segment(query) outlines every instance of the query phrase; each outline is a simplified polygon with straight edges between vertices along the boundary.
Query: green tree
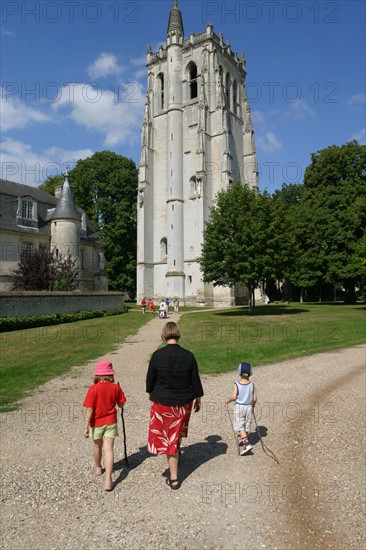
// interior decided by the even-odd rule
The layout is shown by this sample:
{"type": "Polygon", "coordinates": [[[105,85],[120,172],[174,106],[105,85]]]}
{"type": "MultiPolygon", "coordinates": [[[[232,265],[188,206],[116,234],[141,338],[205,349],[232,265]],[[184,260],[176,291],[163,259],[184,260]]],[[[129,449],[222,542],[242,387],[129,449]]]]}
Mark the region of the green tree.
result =
{"type": "Polygon", "coordinates": [[[295,232],[295,225],[294,212],[300,202],[302,194],[303,186],[299,184],[293,184],[291,185],[283,184],[282,189],[276,191],[272,197],[269,238],[268,246],[271,250],[271,261],[276,281],[291,281],[290,276],[294,271],[299,255],[298,241],[295,232]]]}
{"type": "MultiPolygon", "coordinates": [[[[138,176],[136,165],[132,160],[109,151],[96,153],[87,159],[79,160],[74,168],[69,173],[69,181],[74,193],[75,202],[84,209],[106,244],[105,255],[110,289],[127,291],[134,296],[136,289],[137,213],[136,209],[138,176]]],[[[59,184],[57,178],[48,178],[41,187],[49,189],[59,184]]]]}
{"type": "Polygon", "coordinates": [[[14,273],[15,278],[14,287],[18,289],[39,291],[44,290],[60,290],[67,291],[74,290],[77,285],[77,277],[78,273],[75,267],[76,262],[70,256],[56,255],[56,252],[51,251],[47,243],[40,243],[38,248],[33,251],[23,251],[17,268],[14,273]]]}
{"type": "Polygon", "coordinates": [[[205,227],[203,244],[201,257],[199,261],[205,282],[211,282],[216,286],[230,286],[239,285],[247,287],[249,295],[249,310],[254,306],[254,289],[262,279],[273,277],[271,257],[271,250],[269,246],[269,225],[271,202],[268,193],[260,194],[247,186],[236,183],[227,189],[218,193],[215,205],[211,210],[211,216],[205,227]]]}
{"type": "Polygon", "coordinates": [[[299,212],[298,235],[303,234],[303,250],[308,257],[304,264],[309,272],[319,280],[331,283],[341,283],[346,287],[347,301],[355,301],[354,291],[355,283],[359,282],[364,275],[362,264],[353,261],[359,242],[363,238],[366,221],[366,147],[354,141],[339,147],[334,145],[311,155],[311,163],[306,170],[304,180],[304,191],[299,212]]]}

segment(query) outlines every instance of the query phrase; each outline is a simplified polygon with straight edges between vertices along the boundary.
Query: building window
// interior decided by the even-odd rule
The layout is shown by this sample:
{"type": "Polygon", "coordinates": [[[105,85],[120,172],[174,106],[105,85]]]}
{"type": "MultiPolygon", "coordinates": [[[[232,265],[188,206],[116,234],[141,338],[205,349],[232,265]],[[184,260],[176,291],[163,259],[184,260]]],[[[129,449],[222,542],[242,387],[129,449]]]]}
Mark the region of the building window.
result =
{"type": "Polygon", "coordinates": [[[162,111],[164,108],[164,75],[161,73],[160,73],[157,78],[158,78],[159,87],[158,91],[159,97],[159,106],[162,111]]]}
{"type": "Polygon", "coordinates": [[[21,245],[21,255],[30,254],[33,252],[33,243],[27,242],[22,242],[21,245]]]}
{"type": "Polygon", "coordinates": [[[21,204],[22,218],[31,219],[33,219],[33,202],[29,200],[23,199],[21,204]]]}
{"type": "Polygon", "coordinates": [[[197,66],[192,62],[190,64],[188,68],[189,84],[189,99],[192,99],[197,98],[198,94],[197,71],[197,66]]]}
{"type": "Polygon", "coordinates": [[[190,178],[190,196],[192,197],[196,197],[197,195],[197,183],[195,175],[190,178]]]}
{"type": "Polygon", "coordinates": [[[160,244],[161,261],[166,261],[167,257],[167,240],[165,237],[161,239],[160,244]]]}
{"type": "Polygon", "coordinates": [[[225,91],[226,105],[227,109],[229,109],[231,108],[230,101],[230,92],[231,82],[229,73],[227,73],[225,83],[225,91]]]}
{"type": "Polygon", "coordinates": [[[237,82],[235,79],[233,82],[233,111],[236,116],[238,113],[238,108],[237,110],[238,102],[238,89],[237,82]]]}

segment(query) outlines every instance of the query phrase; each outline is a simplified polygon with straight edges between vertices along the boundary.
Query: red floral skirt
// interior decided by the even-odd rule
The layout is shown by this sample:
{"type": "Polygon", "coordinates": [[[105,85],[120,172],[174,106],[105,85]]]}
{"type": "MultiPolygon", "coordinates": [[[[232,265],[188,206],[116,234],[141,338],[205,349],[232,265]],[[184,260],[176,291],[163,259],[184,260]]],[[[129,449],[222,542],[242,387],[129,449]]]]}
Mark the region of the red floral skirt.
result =
{"type": "Polygon", "coordinates": [[[148,444],[147,448],[148,452],[158,455],[162,454],[173,455],[179,450],[180,437],[187,437],[188,433],[188,426],[192,407],[192,403],[179,406],[169,406],[160,404],[153,402],[150,411],[150,421],[148,437],[148,444]]]}

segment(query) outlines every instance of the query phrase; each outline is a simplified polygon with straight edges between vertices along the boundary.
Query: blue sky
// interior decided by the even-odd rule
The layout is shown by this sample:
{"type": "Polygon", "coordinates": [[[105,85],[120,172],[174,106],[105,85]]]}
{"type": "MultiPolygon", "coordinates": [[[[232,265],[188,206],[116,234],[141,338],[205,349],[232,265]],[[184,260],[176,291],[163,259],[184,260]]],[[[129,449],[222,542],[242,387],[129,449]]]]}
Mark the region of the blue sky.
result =
{"type": "MultiPolygon", "coordinates": [[[[73,0],[43,1],[3,1],[1,5],[1,65],[2,71],[1,132],[1,178],[37,186],[49,175],[64,172],[66,165],[73,167],[78,159],[87,157],[95,152],[109,149],[139,162],[140,136],[146,89],[146,49],[150,43],[154,51],[165,41],[168,18],[174,0],[94,1],[73,0]]],[[[365,144],[365,2],[360,0],[316,1],[247,0],[241,1],[213,1],[179,0],[186,36],[204,31],[208,22],[212,23],[216,34],[223,33],[224,38],[239,55],[244,51],[247,63],[247,88],[255,128],[261,188],[272,192],[284,183],[302,182],[304,170],[310,162],[312,153],[334,144],[339,145],[353,139],[365,144]]]]}

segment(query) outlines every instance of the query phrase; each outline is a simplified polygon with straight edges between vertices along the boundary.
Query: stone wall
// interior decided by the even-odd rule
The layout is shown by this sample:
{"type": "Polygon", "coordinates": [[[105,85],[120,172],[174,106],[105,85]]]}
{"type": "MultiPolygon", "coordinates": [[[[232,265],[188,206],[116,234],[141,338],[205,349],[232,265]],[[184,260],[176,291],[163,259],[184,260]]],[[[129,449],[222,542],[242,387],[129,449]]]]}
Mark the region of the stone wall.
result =
{"type": "Polygon", "coordinates": [[[124,308],[124,294],[115,292],[101,293],[77,293],[55,292],[20,292],[0,293],[0,317],[22,317],[46,315],[52,314],[73,313],[84,311],[108,311],[124,308]]]}

